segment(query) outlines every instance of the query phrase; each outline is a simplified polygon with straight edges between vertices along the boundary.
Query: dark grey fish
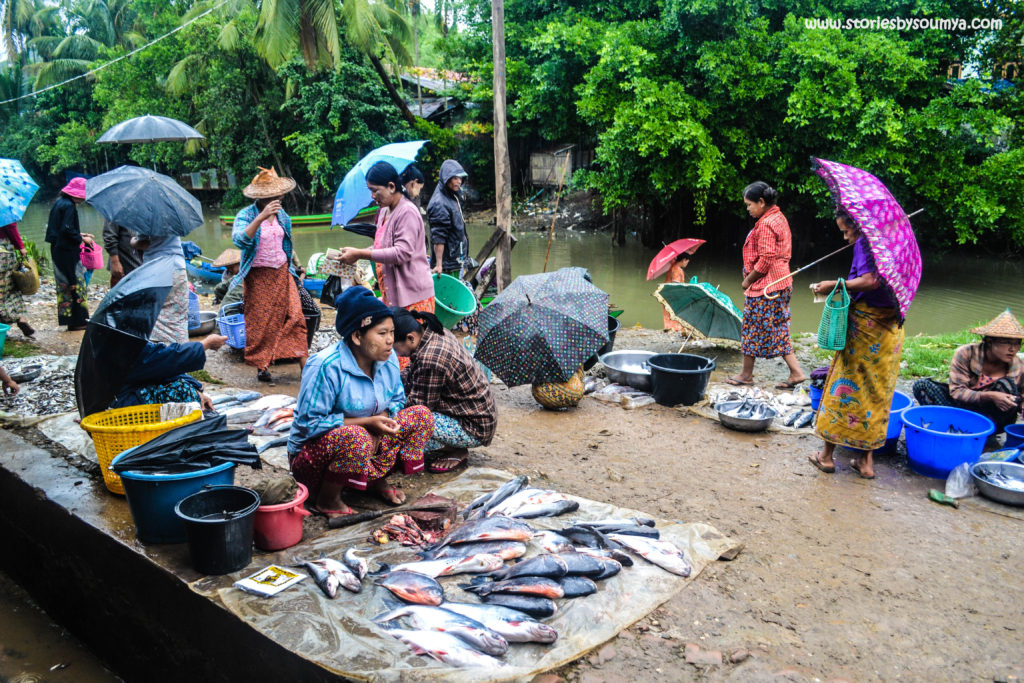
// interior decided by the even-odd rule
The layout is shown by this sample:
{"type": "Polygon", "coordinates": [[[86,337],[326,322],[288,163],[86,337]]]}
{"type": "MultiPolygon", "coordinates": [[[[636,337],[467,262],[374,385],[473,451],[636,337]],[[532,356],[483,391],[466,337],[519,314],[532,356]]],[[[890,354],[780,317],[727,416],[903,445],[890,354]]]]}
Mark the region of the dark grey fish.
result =
{"type": "Polygon", "coordinates": [[[616,560],[607,558],[600,558],[604,568],[603,572],[601,574],[591,577],[596,581],[604,580],[619,573],[623,566],[616,560]]]}
{"type": "Polygon", "coordinates": [[[548,554],[542,554],[492,573],[487,576],[496,580],[503,580],[526,576],[543,577],[557,579],[567,575],[568,571],[567,563],[558,555],[548,554]]]}
{"type": "Polygon", "coordinates": [[[418,555],[423,559],[437,559],[463,557],[468,557],[480,554],[486,554],[497,555],[505,560],[522,557],[526,552],[526,544],[516,541],[484,541],[476,542],[461,543],[444,547],[429,551],[423,551],[418,555]]]}
{"type": "Polygon", "coordinates": [[[633,535],[656,539],[660,538],[660,532],[656,529],[652,527],[632,524],[626,525],[596,525],[584,522],[581,522],[577,525],[593,529],[603,534],[615,533],[633,535]]]}
{"type": "Polygon", "coordinates": [[[510,643],[534,642],[545,643],[554,642],[558,636],[557,632],[551,627],[536,620],[522,612],[498,605],[450,602],[444,602],[444,609],[466,616],[483,624],[488,628],[500,634],[510,643]]]}
{"type": "Polygon", "coordinates": [[[634,564],[631,556],[625,550],[615,549],[604,549],[582,548],[577,551],[581,554],[586,554],[598,558],[609,559],[617,561],[621,566],[628,567],[634,564]]]}
{"type": "Polygon", "coordinates": [[[783,423],[785,426],[789,427],[793,426],[796,421],[801,415],[804,411],[801,409],[797,409],[790,413],[784,418],[783,423]]]}
{"type": "Polygon", "coordinates": [[[523,519],[528,519],[557,516],[578,510],[580,504],[574,500],[565,499],[534,505],[526,505],[516,510],[508,516],[523,519]]]}
{"type": "Polygon", "coordinates": [[[500,581],[488,581],[482,577],[473,580],[468,584],[461,584],[459,588],[484,596],[496,593],[507,593],[536,596],[554,599],[563,598],[563,591],[558,582],[550,578],[530,576],[523,576],[500,581]]]}
{"type": "Polygon", "coordinates": [[[481,517],[488,511],[518,491],[530,481],[526,475],[521,475],[507,482],[492,492],[483,495],[472,501],[463,513],[463,518],[467,520],[481,517]]]}
{"type": "Polygon", "coordinates": [[[557,611],[557,606],[553,600],[546,598],[527,595],[499,593],[494,593],[482,597],[483,602],[490,605],[496,605],[509,608],[518,611],[535,618],[542,618],[551,616],[557,611]]]}
{"type": "Polygon", "coordinates": [[[411,603],[435,606],[440,605],[444,598],[444,593],[442,588],[436,580],[425,575],[407,571],[393,571],[377,579],[375,583],[386,588],[399,598],[411,603]]]}
{"type": "Polygon", "coordinates": [[[593,529],[577,526],[574,526],[559,530],[558,533],[567,538],[575,545],[596,548],[604,548],[608,546],[607,539],[599,532],[593,529]]]}
{"type": "Polygon", "coordinates": [[[566,576],[598,576],[604,572],[604,566],[601,559],[581,552],[565,552],[558,555],[566,565],[568,570],[566,576]]]}
{"type": "Polygon", "coordinates": [[[574,598],[589,595],[596,593],[597,587],[593,580],[584,576],[566,576],[558,581],[563,589],[565,598],[574,598]]]}
{"type": "Polygon", "coordinates": [[[435,548],[439,548],[450,545],[469,542],[506,540],[526,542],[532,537],[534,530],[525,522],[507,517],[495,515],[467,523],[457,528],[442,540],[435,548]]]}

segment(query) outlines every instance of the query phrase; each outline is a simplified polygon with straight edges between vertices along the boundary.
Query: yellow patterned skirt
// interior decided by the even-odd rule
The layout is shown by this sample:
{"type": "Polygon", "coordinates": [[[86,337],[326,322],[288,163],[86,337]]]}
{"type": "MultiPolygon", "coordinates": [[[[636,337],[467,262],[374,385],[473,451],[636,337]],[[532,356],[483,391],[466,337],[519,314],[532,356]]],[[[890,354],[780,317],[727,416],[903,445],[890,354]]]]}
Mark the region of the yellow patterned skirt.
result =
{"type": "Polygon", "coordinates": [[[582,366],[565,382],[553,382],[536,384],[532,385],[532,394],[535,400],[545,408],[554,410],[575,407],[583,397],[585,392],[583,379],[584,373],[582,366]]]}
{"type": "Polygon", "coordinates": [[[885,442],[890,409],[898,373],[905,333],[904,328],[898,324],[896,309],[870,307],[857,302],[850,309],[845,349],[836,353],[832,361],[825,385],[815,424],[816,433],[826,442],[861,450],[871,450],[881,447],[885,442]]]}

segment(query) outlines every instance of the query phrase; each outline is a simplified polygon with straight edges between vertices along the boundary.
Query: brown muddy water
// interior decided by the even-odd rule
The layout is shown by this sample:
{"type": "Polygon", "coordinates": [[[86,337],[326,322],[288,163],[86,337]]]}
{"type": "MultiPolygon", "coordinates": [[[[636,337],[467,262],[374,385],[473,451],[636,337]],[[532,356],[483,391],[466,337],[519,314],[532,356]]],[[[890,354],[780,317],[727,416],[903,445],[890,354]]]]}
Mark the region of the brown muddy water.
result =
{"type": "MultiPolygon", "coordinates": [[[[953,332],[990,319],[1007,307],[1024,313],[1024,288],[1015,286],[1024,274],[1024,265],[1016,259],[925,255],[922,283],[907,320],[908,334],[933,334],[953,332]]],[[[570,266],[588,267],[596,284],[609,293],[612,304],[625,310],[620,319],[625,324],[661,329],[663,311],[653,295],[658,283],[645,281],[647,267],[657,250],[645,248],[632,236],[623,247],[614,246],[609,233],[556,229],[547,270],[570,266]]],[[[719,286],[741,309],[743,300],[740,282],[740,246],[706,244],[695,256],[686,274],[719,286]]],[[[841,254],[796,277],[792,304],[793,332],[815,332],[822,312],[821,304],[814,304],[808,288],[812,282],[844,276],[849,268],[849,253],[841,254]]],[[[330,247],[369,246],[370,240],[342,230],[304,229],[295,232],[295,250],[303,260],[330,247]]],[[[519,241],[512,254],[513,274],[541,272],[547,246],[547,232],[517,232],[519,241]]],[[[211,259],[231,245],[230,230],[218,221],[218,211],[207,209],[205,224],[189,235],[211,259]]],[[[33,203],[20,227],[23,236],[42,245],[49,205],[33,203]]],[[[474,256],[495,228],[480,222],[469,224],[470,250],[474,256]]],[[[82,231],[101,235],[103,221],[90,206],[80,206],[82,231]]],[[[834,240],[791,262],[794,268],[810,262],[842,245],[836,235],[834,240]]],[[[108,282],[105,270],[94,274],[97,282],[108,282]]]]}

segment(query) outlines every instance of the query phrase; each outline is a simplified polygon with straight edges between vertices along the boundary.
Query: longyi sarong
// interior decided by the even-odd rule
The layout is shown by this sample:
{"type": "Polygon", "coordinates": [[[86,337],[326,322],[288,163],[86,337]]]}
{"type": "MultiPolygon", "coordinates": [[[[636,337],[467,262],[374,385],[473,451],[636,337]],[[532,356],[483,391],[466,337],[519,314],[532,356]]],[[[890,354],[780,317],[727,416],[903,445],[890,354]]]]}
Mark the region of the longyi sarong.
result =
{"type": "Polygon", "coordinates": [[[246,341],[244,356],[247,364],[262,370],[277,360],[300,358],[307,356],[306,326],[297,289],[286,265],[279,268],[253,267],[245,277],[243,294],[246,341]]]}
{"type": "Polygon", "coordinates": [[[895,309],[870,307],[861,303],[855,303],[850,308],[845,349],[836,353],[830,366],[816,420],[816,433],[826,442],[861,450],[872,450],[885,444],[890,409],[898,374],[905,332],[898,322],[895,309]]]}
{"type": "Polygon", "coordinates": [[[791,313],[790,309],[791,289],[778,291],[776,297],[770,299],[765,296],[745,297],[741,331],[741,351],[746,356],[769,359],[789,355],[793,350],[790,328],[791,313]]]}
{"type": "Polygon", "coordinates": [[[85,269],[80,260],[80,253],[77,247],[71,250],[51,246],[51,258],[54,271],[57,304],[58,324],[73,327],[83,326],[88,322],[89,316],[87,305],[87,286],[85,280],[85,269]]]}
{"type": "Polygon", "coordinates": [[[0,240],[0,323],[14,325],[17,321],[26,316],[26,307],[21,293],[14,285],[12,274],[16,272],[19,266],[17,251],[5,240],[0,240]]]}

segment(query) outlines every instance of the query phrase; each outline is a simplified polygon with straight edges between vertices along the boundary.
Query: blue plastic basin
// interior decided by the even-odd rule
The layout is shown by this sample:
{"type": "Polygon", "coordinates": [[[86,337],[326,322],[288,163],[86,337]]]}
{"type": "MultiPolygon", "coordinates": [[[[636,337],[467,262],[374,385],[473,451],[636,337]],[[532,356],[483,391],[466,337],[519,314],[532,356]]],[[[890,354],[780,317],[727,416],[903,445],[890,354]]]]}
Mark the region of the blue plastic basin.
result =
{"type": "MultiPolygon", "coordinates": [[[[120,473],[139,541],[150,543],[184,543],[187,538],[183,522],[175,513],[175,505],[183,499],[201,490],[204,485],[233,485],[235,463],[227,462],[210,468],[179,474],[156,474],[128,471],[120,473]]],[[[130,449],[113,458],[112,466],[134,449],[130,449]]]]}
{"type": "Polygon", "coordinates": [[[813,411],[817,411],[818,410],[823,393],[823,389],[811,385],[808,390],[810,401],[810,406],[813,411]]]}
{"type": "Polygon", "coordinates": [[[1009,448],[1018,448],[1024,445],[1024,424],[1013,424],[1005,427],[1005,438],[1004,447],[1009,448]]]}
{"type": "Polygon", "coordinates": [[[996,431],[994,423],[983,415],[959,408],[940,406],[919,406],[906,409],[902,415],[902,422],[906,429],[906,440],[909,464],[914,471],[927,477],[944,478],[958,465],[977,461],[983,450],[987,437],[996,431]],[[951,426],[965,433],[948,433],[951,426]]]}
{"type": "Polygon", "coordinates": [[[914,400],[908,395],[899,391],[895,391],[892,400],[887,428],[886,443],[880,452],[894,452],[898,441],[903,430],[902,414],[914,404],[914,400]]]}

